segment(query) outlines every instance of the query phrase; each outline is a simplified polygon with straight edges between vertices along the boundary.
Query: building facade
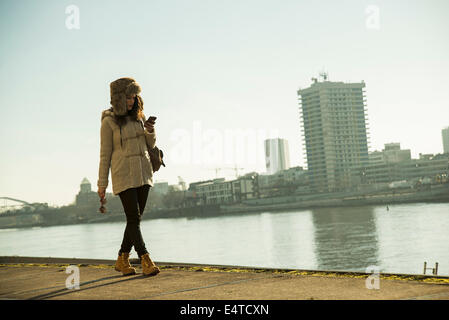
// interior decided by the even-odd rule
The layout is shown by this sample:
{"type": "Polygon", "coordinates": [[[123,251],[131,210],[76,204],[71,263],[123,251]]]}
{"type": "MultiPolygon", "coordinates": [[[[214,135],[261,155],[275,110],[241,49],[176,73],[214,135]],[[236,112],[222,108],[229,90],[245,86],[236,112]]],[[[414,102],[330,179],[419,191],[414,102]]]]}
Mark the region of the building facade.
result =
{"type": "Polygon", "coordinates": [[[442,135],[443,149],[443,153],[449,153],[449,127],[445,127],[447,128],[442,129],[442,135]]]}
{"type": "Polygon", "coordinates": [[[365,83],[349,83],[324,81],[320,82],[316,81],[308,88],[298,90],[300,110],[310,184],[314,191],[321,192],[331,192],[341,190],[351,186],[351,168],[363,165],[369,163],[368,150],[367,124],[364,91],[365,83]]]}
{"type": "Polygon", "coordinates": [[[307,171],[300,166],[296,166],[288,169],[279,171],[274,174],[269,175],[269,174],[258,175],[258,182],[259,194],[261,198],[272,197],[274,192],[280,189],[285,193],[287,189],[297,193],[300,189],[303,192],[309,192],[309,187],[307,171]]]}
{"type": "Polygon", "coordinates": [[[87,178],[84,178],[81,183],[80,186],[80,190],[78,194],[76,196],[75,205],[78,207],[97,205],[99,203],[99,199],[98,194],[91,189],[91,184],[87,178]]]}
{"type": "Polygon", "coordinates": [[[383,156],[384,154],[384,160],[385,162],[390,163],[401,162],[411,160],[411,153],[410,149],[401,149],[400,144],[401,143],[389,143],[384,145],[383,156]]]}
{"type": "Polygon", "coordinates": [[[373,163],[369,165],[352,169],[354,186],[361,185],[369,185],[385,183],[389,183],[397,181],[408,181],[412,185],[414,184],[419,180],[427,179],[430,183],[438,183],[447,179],[449,172],[449,154],[429,155],[423,155],[421,154],[419,159],[409,159],[401,161],[394,161],[379,163],[373,163]]]}
{"type": "Polygon", "coordinates": [[[382,151],[377,151],[369,152],[369,165],[374,165],[378,164],[380,165],[386,163],[393,163],[411,160],[411,153],[410,149],[401,149],[400,143],[386,143],[382,151]]]}
{"type": "Polygon", "coordinates": [[[226,181],[225,178],[220,178],[204,181],[192,183],[189,186],[189,191],[193,192],[196,205],[213,204],[226,204],[240,202],[243,200],[256,198],[259,196],[258,185],[258,174],[254,172],[251,172],[234,180],[226,181]]]}
{"type": "Polygon", "coordinates": [[[266,172],[269,174],[273,174],[281,170],[284,170],[290,168],[290,158],[288,142],[286,139],[277,138],[275,139],[266,139],[264,146],[265,150],[265,154],[266,172]]]}

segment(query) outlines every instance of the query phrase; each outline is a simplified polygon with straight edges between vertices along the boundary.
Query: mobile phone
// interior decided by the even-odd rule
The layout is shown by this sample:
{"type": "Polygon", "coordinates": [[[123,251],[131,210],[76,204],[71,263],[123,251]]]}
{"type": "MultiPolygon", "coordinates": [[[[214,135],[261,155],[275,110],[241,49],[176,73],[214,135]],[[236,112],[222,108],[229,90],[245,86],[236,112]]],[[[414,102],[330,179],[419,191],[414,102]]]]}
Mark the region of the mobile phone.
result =
{"type": "Polygon", "coordinates": [[[150,116],[147,121],[152,122],[156,122],[154,121],[158,118],[154,116],[150,116]]]}

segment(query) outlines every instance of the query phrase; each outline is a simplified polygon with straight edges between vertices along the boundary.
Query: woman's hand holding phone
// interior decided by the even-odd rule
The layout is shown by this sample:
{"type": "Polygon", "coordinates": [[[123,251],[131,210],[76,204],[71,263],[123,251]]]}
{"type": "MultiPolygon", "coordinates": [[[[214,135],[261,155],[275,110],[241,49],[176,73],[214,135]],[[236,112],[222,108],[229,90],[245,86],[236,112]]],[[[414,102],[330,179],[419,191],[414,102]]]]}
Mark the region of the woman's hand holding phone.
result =
{"type": "Polygon", "coordinates": [[[148,132],[152,133],[154,130],[155,121],[157,118],[158,117],[150,116],[146,121],[144,125],[144,126],[148,131],[148,132]]]}

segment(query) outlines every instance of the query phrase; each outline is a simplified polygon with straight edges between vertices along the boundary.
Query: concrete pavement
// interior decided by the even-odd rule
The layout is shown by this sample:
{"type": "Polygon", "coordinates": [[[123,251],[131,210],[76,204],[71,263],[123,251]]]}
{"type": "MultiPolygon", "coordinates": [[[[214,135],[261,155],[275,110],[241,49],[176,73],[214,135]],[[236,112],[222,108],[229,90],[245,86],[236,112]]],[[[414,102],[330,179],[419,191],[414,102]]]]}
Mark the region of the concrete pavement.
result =
{"type": "Polygon", "coordinates": [[[119,300],[123,299],[186,300],[312,300],[406,299],[449,300],[449,277],[442,277],[418,275],[388,274],[380,274],[379,289],[367,289],[366,280],[369,274],[353,272],[342,272],[283,269],[255,268],[155,262],[162,270],[157,276],[147,277],[141,274],[140,261],[131,258],[131,262],[137,269],[138,275],[125,276],[114,270],[115,260],[19,257],[0,257],[0,299],[49,299],[78,300],[119,300]],[[66,280],[74,275],[66,272],[66,268],[71,265],[79,268],[79,289],[67,289],[66,280]]]}

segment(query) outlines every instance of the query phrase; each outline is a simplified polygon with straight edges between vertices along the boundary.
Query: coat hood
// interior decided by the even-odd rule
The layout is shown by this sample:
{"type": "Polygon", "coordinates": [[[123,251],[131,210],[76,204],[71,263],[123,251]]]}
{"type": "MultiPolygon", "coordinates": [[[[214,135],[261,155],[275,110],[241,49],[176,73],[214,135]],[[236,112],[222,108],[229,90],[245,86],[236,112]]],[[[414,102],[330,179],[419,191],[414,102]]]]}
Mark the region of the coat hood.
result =
{"type": "MultiPolygon", "coordinates": [[[[101,123],[105,117],[110,117],[114,118],[114,114],[113,107],[110,108],[102,111],[101,118],[101,123]]],[[[122,141],[121,126],[120,128],[120,140],[122,146],[122,141]]]]}
{"type": "MultiPolygon", "coordinates": [[[[110,83],[110,92],[111,98],[110,102],[116,115],[120,116],[127,114],[127,107],[126,96],[134,94],[138,95],[141,91],[141,87],[133,78],[129,77],[124,77],[116,80],[110,83]]],[[[139,95],[139,99],[142,100],[142,99],[139,95]]]]}
{"type": "Polygon", "coordinates": [[[105,117],[109,116],[114,117],[114,114],[112,106],[111,108],[107,109],[102,111],[101,118],[101,122],[105,117]]]}

